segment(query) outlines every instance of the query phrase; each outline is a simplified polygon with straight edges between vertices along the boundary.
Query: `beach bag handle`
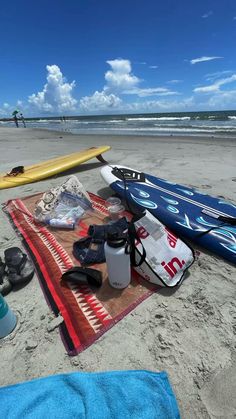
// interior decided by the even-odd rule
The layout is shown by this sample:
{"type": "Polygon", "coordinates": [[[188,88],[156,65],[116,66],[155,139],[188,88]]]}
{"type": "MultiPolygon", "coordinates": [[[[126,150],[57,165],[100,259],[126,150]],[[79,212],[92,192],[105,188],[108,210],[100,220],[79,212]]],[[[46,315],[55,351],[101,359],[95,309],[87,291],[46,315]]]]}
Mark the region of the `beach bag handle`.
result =
{"type": "Polygon", "coordinates": [[[130,256],[131,266],[136,267],[138,267],[142,265],[146,258],[146,252],[145,248],[143,244],[140,240],[136,231],[135,225],[134,223],[144,216],[143,212],[141,215],[137,215],[133,217],[129,224],[128,231],[128,236],[130,248],[130,256]],[[136,244],[137,242],[141,244],[142,248],[142,252],[140,256],[141,256],[139,261],[136,260],[136,254],[137,256],[136,248],[136,244]]]}

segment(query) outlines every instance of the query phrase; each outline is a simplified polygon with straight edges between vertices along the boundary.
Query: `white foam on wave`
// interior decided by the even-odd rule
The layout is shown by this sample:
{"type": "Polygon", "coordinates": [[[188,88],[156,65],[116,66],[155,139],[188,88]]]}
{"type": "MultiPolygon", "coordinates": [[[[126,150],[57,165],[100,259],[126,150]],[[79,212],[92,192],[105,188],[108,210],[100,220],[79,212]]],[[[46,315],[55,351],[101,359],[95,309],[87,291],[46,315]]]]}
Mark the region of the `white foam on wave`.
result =
{"type": "Polygon", "coordinates": [[[185,117],[146,117],[130,118],[126,118],[126,121],[156,121],[160,120],[162,121],[167,120],[165,121],[185,120],[189,120],[192,118],[188,116],[183,116],[185,117]]]}
{"type": "Polygon", "coordinates": [[[156,117],[139,117],[137,118],[127,118],[124,120],[129,121],[154,121],[160,119],[156,117]]]}
{"type": "Polygon", "coordinates": [[[232,120],[236,120],[236,116],[228,116],[228,119],[232,120]]]}
{"type": "Polygon", "coordinates": [[[198,125],[197,128],[205,128],[209,129],[224,130],[230,130],[234,131],[236,130],[236,126],[227,125],[223,125],[224,124],[220,125],[198,125]]]}
{"type": "MultiPolygon", "coordinates": [[[[120,133],[121,132],[138,132],[142,133],[149,132],[189,132],[187,133],[193,132],[191,133],[198,132],[207,132],[211,133],[216,131],[208,128],[209,129],[190,128],[174,127],[172,128],[168,127],[164,127],[156,126],[154,127],[125,127],[119,128],[120,133]]],[[[97,128],[91,128],[88,130],[93,131],[97,131],[110,132],[114,131],[114,132],[118,129],[114,128],[103,128],[99,127],[97,128]]]]}
{"type": "Polygon", "coordinates": [[[115,120],[110,120],[106,122],[113,123],[118,123],[116,122],[121,123],[125,121],[122,119],[119,119],[115,120]]]}
{"type": "Polygon", "coordinates": [[[189,132],[187,133],[196,132],[215,132],[215,130],[214,130],[209,127],[204,128],[196,127],[177,127],[177,126],[170,128],[171,127],[157,126],[155,129],[155,131],[164,131],[169,132],[167,131],[174,132],[189,132]]]}
{"type": "Polygon", "coordinates": [[[170,121],[174,120],[172,121],[179,120],[191,120],[191,117],[187,116],[183,116],[185,117],[159,117],[156,119],[161,120],[165,121],[164,120],[170,121]]]}
{"type": "Polygon", "coordinates": [[[97,121],[87,121],[73,120],[68,121],[75,124],[86,125],[95,124],[99,122],[97,121]]]}
{"type": "Polygon", "coordinates": [[[193,125],[179,126],[174,124],[162,125],[158,124],[154,124],[155,127],[159,127],[161,129],[169,129],[167,128],[174,129],[183,130],[187,129],[198,130],[198,129],[203,130],[205,129],[210,130],[223,130],[234,131],[236,130],[236,126],[228,125],[214,125],[210,124],[206,125],[202,125],[196,124],[198,125],[193,125]]]}
{"type": "Polygon", "coordinates": [[[40,120],[35,120],[29,121],[27,122],[36,123],[59,123],[62,121],[59,119],[38,119],[40,120]]]}
{"type": "MultiPolygon", "coordinates": [[[[180,132],[187,133],[212,133],[223,132],[236,133],[236,129],[231,127],[229,127],[225,129],[225,127],[220,127],[216,130],[215,127],[201,127],[203,128],[197,127],[176,127],[178,126],[173,127],[169,127],[159,126],[158,125],[154,127],[127,127],[119,128],[120,133],[121,132],[138,132],[142,133],[149,132],[171,132],[171,133],[175,132],[182,133],[180,132]]],[[[116,131],[116,128],[95,128],[95,130],[108,131],[116,131]]]]}
{"type": "Polygon", "coordinates": [[[98,124],[104,124],[119,123],[125,122],[125,121],[121,119],[117,120],[101,120],[97,119],[99,120],[91,120],[87,121],[81,120],[71,120],[65,121],[71,123],[83,125],[98,124]]]}

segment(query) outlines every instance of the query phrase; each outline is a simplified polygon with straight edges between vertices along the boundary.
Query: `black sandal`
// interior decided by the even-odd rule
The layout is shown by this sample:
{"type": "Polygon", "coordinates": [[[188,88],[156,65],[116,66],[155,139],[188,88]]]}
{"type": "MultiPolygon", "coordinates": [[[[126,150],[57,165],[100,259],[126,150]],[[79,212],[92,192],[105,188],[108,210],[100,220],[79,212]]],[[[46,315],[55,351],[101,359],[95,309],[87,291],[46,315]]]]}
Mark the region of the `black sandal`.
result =
{"type": "Polygon", "coordinates": [[[9,176],[7,177],[12,176],[16,176],[20,174],[23,174],[24,172],[24,166],[16,166],[18,167],[14,167],[11,171],[12,172],[7,173],[5,176],[5,177],[9,176]]]}
{"type": "Polygon", "coordinates": [[[0,259],[0,284],[2,280],[5,275],[6,272],[5,271],[6,264],[2,262],[1,256],[0,259]]]}
{"type": "Polygon", "coordinates": [[[4,252],[7,271],[7,275],[9,280],[12,285],[19,285],[28,282],[33,278],[34,272],[34,268],[32,262],[28,259],[27,255],[22,252],[20,248],[16,247],[13,247],[8,249],[4,252]]]}
{"type": "Polygon", "coordinates": [[[1,256],[0,258],[0,294],[2,294],[2,296],[6,296],[11,290],[12,289],[12,285],[9,281],[7,277],[7,274],[5,268],[6,268],[6,264],[2,262],[1,256]]]}
{"type": "Polygon", "coordinates": [[[66,281],[70,281],[76,284],[81,285],[89,285],[92,287],[100,287],[102,284],[102,276],[101,272],[95,269],[89,268],[77,267],[75,266],[70,269],[63,274],[61,278],[61,281],[65,280],[66,281]]]}

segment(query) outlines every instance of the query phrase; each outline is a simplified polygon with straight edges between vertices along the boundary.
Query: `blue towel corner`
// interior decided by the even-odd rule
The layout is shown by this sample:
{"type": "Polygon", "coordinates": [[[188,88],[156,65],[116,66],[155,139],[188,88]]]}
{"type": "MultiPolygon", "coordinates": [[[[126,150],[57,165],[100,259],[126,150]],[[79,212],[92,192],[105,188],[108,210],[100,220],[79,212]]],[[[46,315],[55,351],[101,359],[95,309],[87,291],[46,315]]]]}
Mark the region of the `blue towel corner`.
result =
{"type": "Polygon", "coordinates": [[[96,373],[76,373],[57,375],[0,388],[0,414],[3,419],[40,419],[44,418],[55,419],[133,419],[176,419],[180,417],[176,400],[165,372],[157,373],[143,370],[131,371],[116,371],[96,373]]]}

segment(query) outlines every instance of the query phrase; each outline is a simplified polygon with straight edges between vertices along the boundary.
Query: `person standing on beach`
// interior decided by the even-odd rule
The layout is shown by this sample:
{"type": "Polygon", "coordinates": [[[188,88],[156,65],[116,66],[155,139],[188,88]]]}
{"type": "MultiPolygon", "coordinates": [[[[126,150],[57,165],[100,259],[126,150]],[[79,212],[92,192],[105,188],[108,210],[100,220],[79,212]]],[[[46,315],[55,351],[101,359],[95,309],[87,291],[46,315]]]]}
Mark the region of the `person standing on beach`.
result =
{"type": "Polygon", "coordinates": [[[20,118],[22,122],[24,127],[26,128],[25,120],[23,115],[24,114],[20,113],[20,118]]]}
{"type": "Polygon", "coordinates": [[[19,127],[18,123],[18,119],[16,114],[14,114],[13,119],[17,128],[19,127]]]}

